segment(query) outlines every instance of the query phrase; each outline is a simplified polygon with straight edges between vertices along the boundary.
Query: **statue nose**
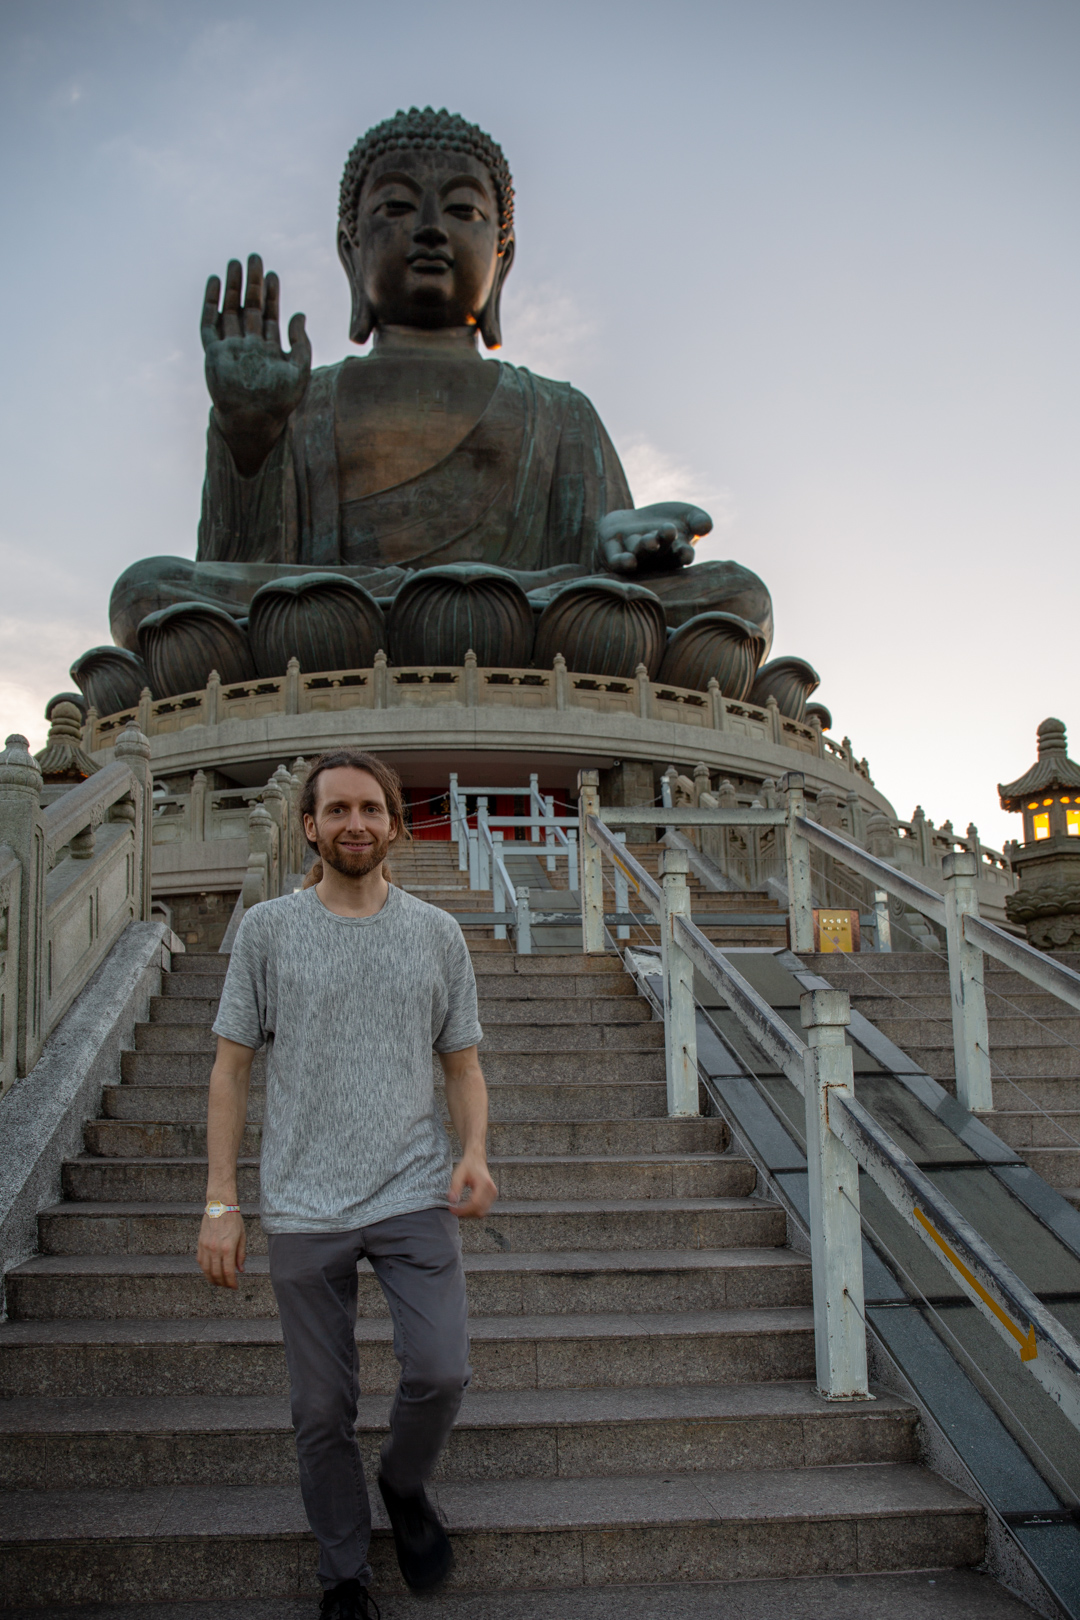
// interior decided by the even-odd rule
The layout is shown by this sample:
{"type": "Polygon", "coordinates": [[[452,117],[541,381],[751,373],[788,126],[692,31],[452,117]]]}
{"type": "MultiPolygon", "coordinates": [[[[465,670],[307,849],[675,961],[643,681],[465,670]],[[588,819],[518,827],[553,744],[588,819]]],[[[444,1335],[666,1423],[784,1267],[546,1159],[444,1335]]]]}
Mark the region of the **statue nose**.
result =
{"type": "Polygon", "coordinates": [[[433,222],[427,222],[414,232],[414,240],[418,245],[427,246],[437,246],[445,244],[448,240],[447,232],[433,222]]]}

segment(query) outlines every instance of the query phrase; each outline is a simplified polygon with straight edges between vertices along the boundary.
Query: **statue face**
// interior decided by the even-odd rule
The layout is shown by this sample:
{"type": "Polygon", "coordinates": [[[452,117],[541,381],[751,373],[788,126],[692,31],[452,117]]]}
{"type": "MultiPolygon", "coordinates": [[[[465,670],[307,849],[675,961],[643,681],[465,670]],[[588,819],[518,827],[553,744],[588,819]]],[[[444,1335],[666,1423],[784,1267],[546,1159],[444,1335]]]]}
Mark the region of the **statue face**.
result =
{"type": "Polygon", "coordinates": [[[498,253],[498,203],[487,167],[469,155],[447,152],[397,151],[378,159],[365,179],[358,210],[358,243],[352,243],[342,232],[340,253],[355,290],[357,280],[378,324],[430,327],[475,326],[492,294],[500,268],[498,253]]]}

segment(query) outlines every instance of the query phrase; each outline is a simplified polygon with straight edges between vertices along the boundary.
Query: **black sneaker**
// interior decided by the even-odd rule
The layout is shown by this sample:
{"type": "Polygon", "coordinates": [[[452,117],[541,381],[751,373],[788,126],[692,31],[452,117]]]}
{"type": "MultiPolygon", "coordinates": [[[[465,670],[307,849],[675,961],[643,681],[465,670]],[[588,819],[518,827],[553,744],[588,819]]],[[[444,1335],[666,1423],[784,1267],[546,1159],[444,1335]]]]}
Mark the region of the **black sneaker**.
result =
{"type": "Polygon", "coordinates": [[[379,1608],[366,1588],[357,1579],[351,1579],[325,1591],[320,1606],[320,1620],[381,1620],[379,1608]]]}
{"type": "Polygon", "coordinates": [[[398,1495],[380,1475],[378,1484],[391,1524],[400,1571],[406,1583],[414,1590],[429,1590],[443,1581],[453,1568],[454,1558],[448,1536],[423,1489],[411,1496],[398,1495]]]}

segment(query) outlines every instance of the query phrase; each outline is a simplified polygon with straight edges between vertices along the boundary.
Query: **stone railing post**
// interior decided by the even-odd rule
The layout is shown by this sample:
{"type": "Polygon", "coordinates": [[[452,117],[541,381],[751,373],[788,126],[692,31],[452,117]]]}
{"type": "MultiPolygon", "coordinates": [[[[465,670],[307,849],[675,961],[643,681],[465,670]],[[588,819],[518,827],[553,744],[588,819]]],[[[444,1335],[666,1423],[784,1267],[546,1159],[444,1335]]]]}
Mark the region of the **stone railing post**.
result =
{"type": "Polygon", "coordinates": [[[588,817],[599,815],[599,773],[595,770],[583,770],[578,774],[581,887],[583,946],[585,954],[602,954],[605,949],[602,858],[600,849],[587,830],[588,817]]]}
{"type": "Polygon", "coordinates": [[[151,744],[143,731],[130,723],[118,738],[115,747],[115,759],[128,765],[134,778],[133,801],[135,808],[134,832],[136,867],[134,890],[137,920],[149,920],[151,915],[152,843],[152,797],[151,744]]]}
{"type": "Polygon", "coordinates": [[[851,1050],[845,1039],[845,1027],[851,1022],[848,992],[829,989],[810,991],[801,997],[801,1023],[808,1032],[804,1088],[817,1385],[820,1394],[830,1400],[868,1399],[858,1168],[855,1158],[828,1126],[830,1096],[853,1097],[853,1068],[851,1050]]]}
{"type": "Polygon", "coordinates": [[[891,953],[891,924],[889,910],[889,896],[886,890],[876,889],[873,895],[873,904],[875,919],[877,951],[884,953],[891,953]]]}
{"type": "Polygon", "coordinates": [[[711,709],[711,717],[713,729],[724,732],[727,728],[727,711],[726,702],[717,680],[714,676],[709,679],[707,687],[711,709]]]}
{"type": "Polygon", "coordinates": [[[192,777],[189,799],[189,836],[192,841],[201,842],[206,839],[206,807],[207,779],[203,770],[197,770],[192,777]]]}
{"type": "Polygon", "coordinates": [[[556,710],[561,711],[566,710],[569,705],[569,685],[565,658],[561,653],[557,653],[553,660],[553,669],[555,704],[556,710]]]}
{"type": "Polygon", "coordinates": [[[219,724],[221,680],[218,670],[211,670],[207,680],[204,698],[204,724],[208,726],[215,726],[219,724]]]}
{"type": "Polygon", "coordinates": [[[373,668],[373,688],[374,708],[379,709],[384,709],[388,707],[389,691],[389,682],[387,664],[387,655],[383,649],[379,649],[375,654],[373,668]]]}
{"type": "Polygon", "coordinates": [[[784,740],[782,718],[776,698],[771,693],[766,700],[767,719],[769,730],[770,740],[777,745],[784,745],[784,740]]]}
{"type": "Polygon", "coordinates": [[[469,649],[466,653],[464,661],[465,706],[472,708],[479,707],[480,698],[480,688],[477,657],[473,650],[469,649]]]}
{"type": "Polygon", "coordinates": [[[96,746],[96,728],[100,717],[96,708],[91,705],[87,711],[83,729],[83,747],[89,753],[94,753],[96,746]]]}
{"type": "Polygon", "coordinates": [[[690,918],[691,904],[688,882],[689,858],[685,850],[665,849],[660,856],[660,873],[664,894],[664,911],[661,931],[668,1116],[698,1115],[699,1109],[696,1028],[696,1013],[693,990],[693,966],[674,936],[674,918],[679,915],[690,918]]]}
{"type": "Polygon", "coordinates": [[[274,824],[276,831],[275,845],[278,857],[270,897],[275,897],[281,893],[281,880],[285,863],[288,857],[288,810],[286,797],[275,771],[263,790],[263,803],[274,824]]]}
{"type": "Polygon", "coordinates": [[[137,720],[138,728],[144,735],[149,736],[152,724],[152,696],[149,688],[143,687],[140,693],[137,714],[137,720]]]}
{"type": "Polygon", "coordinates": [[[982,951],[964,938],[963,921],[966,914],[978,916],[977,880],[978,874],[975,857],[968,850],[945,855],[942,861],[957,1098],[969,1111],[991,1111],[993,1103],[982,951]]]}
{"type": "Polygon", "coordinates": [[[27,739],[19,734],[11,734],[0,757],[0,844],[6,844],[21,867],[19,917],[8,920],[9,960],[15,943],[14,980],[5,992],[8,1028],[13,1032],[16,1052],[15,1067],[17,1075],[26,1075],[37,1060],[43,1043],[45,951],[45,884],[46,872],[44,826],[40,808],[42,777],[39,766],[29,751],[27,739]]]}
{"type": "Polygon", "coordinates": [[[269,813],[263,805],[256,803],[251,806],[249,814],[249,854],[242,892],[244,909],[272,897],[274,892],[273,885],[276,827],[269,813]]]}
{"type": "Polygon", "coordinates": [[[286,671],[284,691],[284,705],[286,714],[294,715],[299,713],[300,682],[300,665],[297,658],[293,657],[288,660],[286,671]]]}
{"type": "Polygon", "coordinates": [[[637,686],[637,704],[639,718],[647,720],[652,718],[652,687],[645,664],[639,664],[635,670],[635,679],[637,686]]]}
{"type": "Polygon", "coordinates": [[[807,840],[796,829],[796,820],[805,816],[804,779],[801,773],[792,772],[787,775],[788,815],[787,838],[787,875],[789,903],[790,948],[797,953],[812,953],[814,945],[810,850],[807,840]]]}

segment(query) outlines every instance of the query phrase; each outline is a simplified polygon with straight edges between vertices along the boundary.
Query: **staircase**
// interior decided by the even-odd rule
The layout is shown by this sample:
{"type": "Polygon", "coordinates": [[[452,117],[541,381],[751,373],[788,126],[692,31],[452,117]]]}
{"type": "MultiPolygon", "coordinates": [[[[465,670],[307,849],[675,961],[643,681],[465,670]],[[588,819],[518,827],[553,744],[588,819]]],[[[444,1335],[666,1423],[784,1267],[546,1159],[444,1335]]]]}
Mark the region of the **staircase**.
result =
{"type": "MultiPolygon", "coordinates": [[[[786,1247],[781,1209],[753,1197],[754,1168],[730,1152],[721,1120],[666,1118],[662,1034],[616,958],[521,957],[492,950],[475,954],[492,1114],[490,1154],[502,1198],[484,1222],[463,1224],[475,1375],[433,1488],[457,1549],[456,1588],[465,1594],[618,1586],[641,1588],[618,1612],[629,1615],[657,1585],[965,1567],[983,1556],[983,1509],[919,1465],[914,1409],[885,1393],[868,1405],[829,1405],[814,1394],[809,1262],[786,1247]]],[[[205,1186],[205,1106],[224,958],[179,955],[85,1138],[85,1153],[65,1166],[63,1202],[40,1215],[40,1254],[8,1276],[10,1320],[0,1325],[0,1606],[203,1601],[216,1617],[223,1602],[315,1595],[315,1550],[300,1507],[282,1347],[256,1210],[264,1058],[257,1055],[239,1179],[252,1252],[238,1292],[210,1289],[192,1257],[205,1186]]],[[[370,1479],[396,1375],[389,1319],[372,1272],[360,1274],[360,1440],[370,1479]]],[[[377,1528],[372,1557],[381,1588],[400,1588],[387,1531],[377,1528]]],[[[680,1587],[679,1603],[704,1603],[712,1587],[680,1587]]],[[[383,1613],[414,1613],[403,1596],[383,1613]]]]}
{"type": "MultiPolygon", "coordinates": [[[[732,915],[732,923],[702,925],[704,934],[714,943],[729,948],[755,946],[782,948],[787,944],[787,913],[767,891],[712,892],[691,871],[688,880],[693,915],[732,915]],[[749,915],[769,920],[748,924],[737,919],[749,915]]],[[[415,841],[402,847],[391,856],[395,881],[463,919],[467,913],[491,911],[491,891],[469,891],[467,873],[458,870],[457,844],[449,841],[415,841]]],[[[512,880],[530,887],[530,904],[535,910],[559,909],[568,899],[567,860],[560,854],[554,872],[547,872],[542,847],[524,840],[506,840],[503,851],[512,880]]],[[[642,925],[632,925],[628,944],[637,945],[656,944],[658,937],[652,914],[631,888],[628,908],[642,915],[642,925]]],[[[628,844],[628,851],[652,876],[657,878],[662,844],[628,844]]],[[[507,943],[494,941],[492,928],[463,923],[471,948],[509,950],[507,943]]],[[[546,938],[555,938],[548,929],[537,928],[533,947],[543,952],[546,938]]],[[[566,929],[557,929],[557,948],[572,948],[566,929]]],[[[614,893],[606,892],[606,904],[609,911],[615,910],[614,893]]],[[[579,920],[575,935],[580,945],[579,920]]]]}
{"type": "MultiPolygon", "coordinates": [[[[989,1127],[1064,1197],[1080,1209],[1080,1016],[1055,997],[1041,992],[1031,981],[986,957],[984,961],[994,1112],[982,1116],[989,1127]]],[[[947,960],[922,952],[912,953],[803,956],[803,960],[851,996],[851,1004],[944,1087],[956,1092],[947,960]]],[[[1060,957],[1064,965],[1080,971],[1080,954],[1060,957]]]]}

